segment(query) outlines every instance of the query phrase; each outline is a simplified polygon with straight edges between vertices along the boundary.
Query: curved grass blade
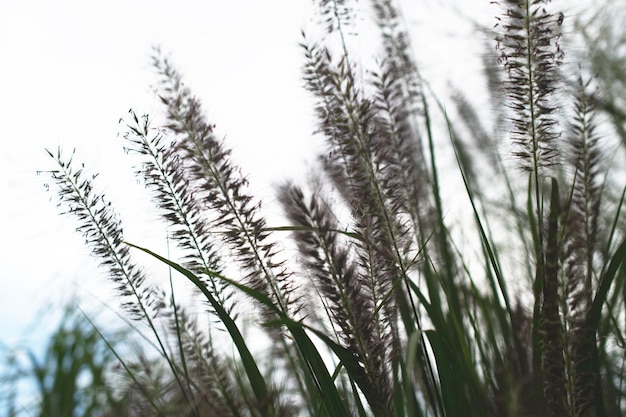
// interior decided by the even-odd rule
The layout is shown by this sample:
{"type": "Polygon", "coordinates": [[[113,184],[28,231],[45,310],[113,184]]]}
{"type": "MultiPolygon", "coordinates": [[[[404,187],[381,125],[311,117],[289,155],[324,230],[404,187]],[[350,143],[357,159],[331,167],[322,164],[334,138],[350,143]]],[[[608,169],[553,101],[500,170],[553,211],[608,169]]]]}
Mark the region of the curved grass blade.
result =
{"type": "MultiPolygon", "coordinates": [[[[324,400],[324,404],[329,416],[348,417],[349,415],[334,383],[334,379],[330,374],[318,350],[306,333],[305,329],[310,330],[327,343],[343,364],[351,377],[358,383],[358,372],[362,369],[352,353],[330,339],[322,332],[295,321],[290,318],[272,302],[270,298],[261,292],[247,286],[231,280],[215,272],[214,276],[225,281],[266,306],[277,314],[279,319],[265,324],[269,325],[285,325],[290,332],[309,370],[312,374],[314,382],[324,400]]],[[[214,274],[209,270],[208,273],[214,274]]]]}
{"type": "MultiPolygon", "coordinates": [[[[300,323],[293,321],[264,294],[247,286],[240,284],[212,271],[205,271],[210,275],[223,280],[244,292],[266,306],[277,314],[281,323],[287,327],[307,364],[317,386],[324,399],[328,415],[340,417],[349,417],[340,396],[322,358],[314,344],[304,331],[304,326],[300,323]]],[[[215,299],[197,277],[193,273],[174,262],[167,259],[145,248],[126,242],[130,246],[136,248],[162,261],[182,274],[198,287],[211,303],[229,333],[239,352],[245,369],[257,399],[263,404],[270,404],[267,386],[236,324],[220,304],[215,299]]],[[[352,359],[356,364],[356,360],[350,353],[352,359]]]]}
{"type": "Polygon", "coordinates": [[[626,259],[626,239],[624,239],[618,247],[612,257],[608,267],[602,277],[600,285],[597,291],[587,318],[587,325],[591,328],[596,329],[600,320],[602,307],[607,299],[608,293],[616,275],[622,263],[624,263],[626,259]]]}
{"type": "MultiPolygon", "coordinates": [[[[220,319],[224,324],[228,332],[240,355],[241,360],[256,398],[260,404],[267,404],[267,408],[273,406],[267,385],[238,327],[234,321],[226,311],[222,305],[216,300],[199,278],[188,270],[177,264],[145,248],[126,242],[130,246],[140,250],[154,257],[182,274],[192,282],[203,294],[211,304],[220,319]]],[[[270,416],[272,414],[271,410],[268,410],[270,416]]]]}

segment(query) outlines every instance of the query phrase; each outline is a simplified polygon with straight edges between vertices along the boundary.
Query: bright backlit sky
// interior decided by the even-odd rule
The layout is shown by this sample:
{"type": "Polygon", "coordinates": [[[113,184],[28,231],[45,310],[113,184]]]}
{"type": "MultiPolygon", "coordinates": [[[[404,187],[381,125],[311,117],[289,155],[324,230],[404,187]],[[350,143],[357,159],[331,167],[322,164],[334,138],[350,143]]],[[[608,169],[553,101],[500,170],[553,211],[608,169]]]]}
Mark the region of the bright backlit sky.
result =
{"type": "Polygon", "coordinates": [[[132,160],[123,154],[118,121],[132,106],[139,114],[159,112],[159,103],[151,89],[156,79],[150,65],[151,46],[158,45],[168,52],[196,93],[203,98],[208,115],[229,139],[243,165],[254,165],[267,185],[272,177],[284,177],[302,165],[313,144],[309,135],[307,95],[300,89],[299,29],[309,21],[310,7],[308,0],[256,1],[178,1],[121,1],[91,2],[57,1],[2,2],[0,6],[0,92],[0,118],[2,122],[0,164],[1,215],[0,342],[11,344],[25,335],[25,326],[37,323],[49,313],[41,307],[48,302],[59,305],[84,288],[102,298],[109,292],[109,285],[75,232],[75,219],[58,216],[53,193],[45,192],[46,175],[36,176],[36,171],[55,167],[43,149],[56,150],[60,144],[67,153],[77,147],[77,160],[83,160],[92,172],[102,172],[99,184],[121,213],[129,235],[140,241],[148,234],[162,239],[164,230],[142,230],[136,195],[143,190],[132,175],[132,160]]]}
{"type": "MultiPolygon", "coordinates": [[[[143,197],[137,197],[143,189],[132,176],[132,160],[123,154],[118,121],[131,107],[139,113],[159,113],[159,103],[151,88],[156,79],[150,67],[151,46],[160,45],[171,57],[203,104],[210,120],[216,122],[219,132],[226,135],[236,160],[244,167],[257,194],[271,196],[271,185],[282,179],[302,176],[311,165],[319,142],[313,135],[311,100],[301,87],[302,53],[298,46],[301,28],[313,27],[311,0],[264,0],[201,1],[110,0],[106,2],[27,0],[0,2],[0,119],[2,123],[0,161],[0,343],[13,344],[38,332],[26,329],[39,324],[48,314],[44,303],[60,305],[76,292],[89,301],[88,292],[105,299],[111,287],[75,231],[75,219],[58,215],[53,193],[45,191],[46,176],[37,176],[36,171],[55,168],[43,149],[61,145],[67,154],[77,147],[77,157],[93,172],[101,172],[98,183],[122,215],[129,240],[139,243],[154,240],[163,242],[164,230],[157,224],[142,221],[157,216],[143,197]]],[[[406,1],[407,23],[416,37],[417,58],[427,79],[437,78],[444,87],[448,78],[460,86],[468,82],[465,74],[478,73],[478,64],[462,58],[476,53],[482,42],[479,34],[473,44],[470,24],[451,12],[454,1],[406,1]]],[[[473,9],[473,16],[490,24],[496,11],[487,0],[462,0],[463,10],[473,9]]]]}

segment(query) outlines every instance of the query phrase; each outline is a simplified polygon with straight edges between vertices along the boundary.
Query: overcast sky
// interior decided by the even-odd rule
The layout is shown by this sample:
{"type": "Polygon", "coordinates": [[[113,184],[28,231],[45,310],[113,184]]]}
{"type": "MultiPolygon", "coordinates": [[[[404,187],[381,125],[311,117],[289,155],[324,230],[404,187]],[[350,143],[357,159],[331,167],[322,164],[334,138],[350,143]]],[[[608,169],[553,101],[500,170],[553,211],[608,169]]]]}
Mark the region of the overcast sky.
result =
{"type": "MultiPolygon", "coordinates": [[[[58,215],[53,193],[45,191],[46,176],[37,176],[36,171],[55,168],[43,149],[61,146],[68,155],[76,147],[78,160],[84,161],[91,172],[101,172],[97,183],[121,213],[129,240],[141,243],[152,240],[163,241],[164,231],[158,224],[142,221],[156,216],[144,199],[137,197],[142,189],[132,176],[132,159],[123,155],[119,121],[131,107],[139,113],[157,114],[161,109],[151,87],[156,80],[149,61],[152,46],[159,45],[171,58],[195,93],[201,98],[209,119],[217,124],[218,133],[225,134],[236,160],[244,167],[257,194],[270,196],[272,184],[286,178],[301,177],[311,165],[319,142],[311,135],[313,129],[310,97],[303,91],[301,77],[302,53],[298,46],[301,28],[313,27],[311,0],[265,0],[201,1],[109,0],[105,2],[27,0],[0,2],[0,119],[2,123],[0,161],[0,342],[10,344],[32,334],[24,329],[45,317],[41,309],[46,302],[58,304],[74,292],[105,297],[110,286],[74,230],[74,219],[58,215]]],[[[406,1],[406,21],[415,35],[416,54],[427,80],[431,74],[444,86],[449,77],[460,84],[468,82],[461,74],[478,73],[479,66],[462,57],[475,55],[481,38],[470,44],[471,25],[449,11],[454,1],[406,1]]],[[[476,17],[490,23],[494,10],[487,0],[469,0],[461,4],[474,4],[476,17]]]]}
{"type": "MultiPolygon", "coordinates": [[[[310,6],[307,0],[277,1],[178,1],[117,1],[95,2],[73,1],[37,1],[3,2],[0,6],[0,89],[0,118],[2,122],[0,164],[1,209],[0,342],[11,343],[24,335],[24,326],[39,321],[41,304],[50,300],[57,304],[79,288],[86,288],[99,295],[108,293],[108,284],[74,231],[75,219],[58,216],[53,194],[45,191],[46,176],[37,176],[35,171],[55,168],[43,149],[62,146],[66,154],[77,147],[77,160],[83,160],[92,172],[102,172],[98,183],[120,211],[127,229],[138,229],[133,237],[142,240],[133,191],[141,191],[132,174],[132,160],[123,155],[118,121],[132,107],[139,113],[156,113],[161,109],[152,89],[155,79],[149,60],[152,46],[159,45],[168,52],[185,77],[186,81],[203,100],[209,117],[218,124],[219,131],[228,137],[243,165],[265,161],[261,175],[267,185],[272,177],[286,176],[292,168],[302,165],[311,145],[308,122],[306,95],[300,89],[300,52],[297,47],[300,28],[307,23],[310,6]],[[280,157],[283,164],[270,163],[280,157]]],[[[162,237],[161,229],[153,233],[162,237]]]]}

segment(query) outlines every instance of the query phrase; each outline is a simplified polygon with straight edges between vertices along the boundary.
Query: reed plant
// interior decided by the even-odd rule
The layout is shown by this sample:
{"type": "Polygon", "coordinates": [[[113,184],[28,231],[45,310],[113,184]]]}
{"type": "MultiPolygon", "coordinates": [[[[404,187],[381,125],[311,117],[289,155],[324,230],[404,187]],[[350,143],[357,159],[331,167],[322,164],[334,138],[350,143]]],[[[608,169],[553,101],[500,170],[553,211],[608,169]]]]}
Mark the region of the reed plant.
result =
{"type": "Polygon", "coordinates": [[[364,68],[353,52],[347,35],[358,20],[352,1],[317,1],[325,34],[315,38],[302,34],[303,81],[314,102],[317,132],[324,144],[318,171],[309,185],[286,181],[276,190],[285,223],[268,224],[267,215],[225,141],[168,58],[156,49],[153,59],[164,118],[129,113],[124,119],[125,146],[138,161],[137,175],[151,193],[180,255],[170,258],[125,240],[121,220],[88,173],[63,151],[48,151],[58,166],[49,173],[57,187],[60,205],[80,222],[78,228],[118,290],[123,309],[146,326],[160,359],[158,368],[126,365],[125,392],[135,398],[135,415],[242,416],[617,416],[625,413],[624,350],[626,254],[623,169],[609,158],[624,156],[624,144],[607,125],[604,111],[612,99],[584,68],[565,66],[560,32],[566,16],[545,0],[500,0],[494,33],[497,55],[486,54],[485,67],[493,111],[474,107],[468,97],[458,92],[445,107],[422,79],[400,11],[392,0],[373,0],[369,9],[380,32],[380,50],[374,67],[364,68]],[[457,175],[473,221],[460,224],[447,215],[447,181],[457,175]],[[163,286],[134,261],[140,251],[167,264],[173,273],[163,286]],[[451,148],[457,170],[440,171],[442,144],[451,148]],[[195,301],[181,302],[178,282],[193,283],[195,301]],[[266,340],[268,349],[257,349],[258,340],[266,340]],[[256,329],[253,336],[244,328],[251,322],[256,329]]]}

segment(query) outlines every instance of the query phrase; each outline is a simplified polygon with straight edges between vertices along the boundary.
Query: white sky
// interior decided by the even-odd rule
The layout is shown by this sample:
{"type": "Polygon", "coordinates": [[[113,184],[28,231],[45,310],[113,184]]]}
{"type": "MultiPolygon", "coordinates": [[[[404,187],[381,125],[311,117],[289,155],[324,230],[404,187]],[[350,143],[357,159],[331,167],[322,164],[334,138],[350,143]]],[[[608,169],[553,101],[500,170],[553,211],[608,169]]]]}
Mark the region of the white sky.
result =
{"type": "MultiPolygon", "coordinates": [[[[152,45],[161,45],[202,101],[209,118],[228,139],[236,160],[242,165],[259,195],[270,195],[272,183],[302,175],[314,158],[319,139],[312,136],[311,102],[301,86],[302,53],[298,45],[301,27],[312,27],[311,0],[281,0],[183,1],[111,0],[105,2],[26,0],[0,2],[0,150],[0,342],[10,344],[33,333],[25,333],[25,326],[39,323],[48,313],[41,310],[42,303],[50,300],[57,305],[80,287],[100,296],[108,293],[110,285],[75,231],[75,219],[58,215],[53,193],[45,193],[46,176],[36,176],[36,171],[55,167],[43,150],[61,145],[67,153],[77,147],[77,160],[84,161],[92,172],[101,172],[98,183],[123,217],[127,238],[140,244],[153,239],[164,240],[158,224],[142,221],[157,216],[145,199],[137,197],[142,188],[132,176],[132,159],[123,155],[118,122],[131,106],[139,113],[158,113],[160,106],[151,89],[156,79],[148,63],[152,45]]],[[[448,12],[442,20],[442,13],[452,1],[406,1],[407,23],[418,35],[415,42],[418,58],[427,79],[437,78],[444,85],[449,77],[460,85],[468,82],[458,74],[475,73],[480,69],[458,55],[473,56],[481,43],[462,43],[472,37],[468,23],[448,12]]],[[[465,10],[475,7],[475,15],[490,23],[494,12],[488,0],[462,0],[465,10]]]]}
{"type": "MultiPolygon", "coordinates": [[[[75,146],[78,160],[85,161],[91,172],[101,172],[100,184],[121,213],[127,230],[137,228],[138,213],[133,192],[143,191],[132,175],[132,159],[123,155],[118,120],[132,107],[139,113],[157,113],[161,108],[151,89],[156,79],[149,64],[152,45],[161,45],[185,76],[186,81],[203,100],[209,117],[217,123],[219,131],[227,135],[243,165],[261,165],[265,183],[272,177],[286,177],[290,171],[302,165],[312,145],[307,124],[307,96],[300,88],[299,30],[307,20],[309,1],[284,0],[280,1],[211,1],[207,2],[131,1],[86,2],[82,1],[44,1],[2,2],[0,6],[0,92],[0,117],[2,121],[0,165],[1,214],[0,264],[0,341],[10,344],[24,335],[24,325],[39,322],[41,302],[52,299],[55,304],[81,286],[99,295],[108,293],[109,285],[75,232],[74,218],[61,216],[42,185],[48,180],[35,172],[55,167],[44,151],[62,145],[68,155],[75,146]]],[[[140,226],[134,237],[140,241],[144,237],[140,226]]]]}

